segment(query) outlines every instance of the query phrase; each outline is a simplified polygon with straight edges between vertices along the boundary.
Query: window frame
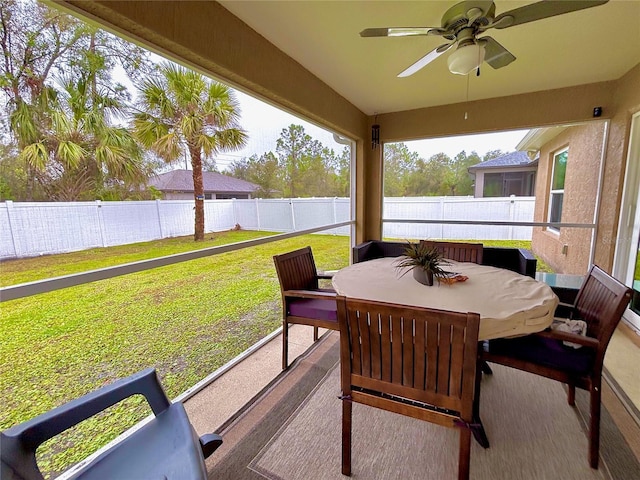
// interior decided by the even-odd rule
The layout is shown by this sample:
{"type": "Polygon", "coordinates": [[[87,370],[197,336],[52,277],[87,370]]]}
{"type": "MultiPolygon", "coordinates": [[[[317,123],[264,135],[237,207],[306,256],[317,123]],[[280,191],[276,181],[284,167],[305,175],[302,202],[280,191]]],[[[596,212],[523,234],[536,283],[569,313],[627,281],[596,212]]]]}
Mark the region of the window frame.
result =
{"type": "MultiPolygon", "coordinates": [[[[551,163],[551,171],[549,187],[547,221],[550,223],[560,223],[562,220],[562,206],[564,202],[565,185],[566,175],[566,165],[565,168],[565,179],[563,179],[563,184],[561,189],[554,189],[554,179],[556,171],[556,159],[561,155],[566,153],[566,161],[568,164],[569,152],[569,148],[568,146],[554,152],[551,163]],[[560,218],[554,221],[552,218],[553,208],[553,199],[554,195],[561,195],[562,197],[560,208],[560,218]]],[[[556,234],[560,234],[560,227],[548,225],[546,230],[556,234]]]]}

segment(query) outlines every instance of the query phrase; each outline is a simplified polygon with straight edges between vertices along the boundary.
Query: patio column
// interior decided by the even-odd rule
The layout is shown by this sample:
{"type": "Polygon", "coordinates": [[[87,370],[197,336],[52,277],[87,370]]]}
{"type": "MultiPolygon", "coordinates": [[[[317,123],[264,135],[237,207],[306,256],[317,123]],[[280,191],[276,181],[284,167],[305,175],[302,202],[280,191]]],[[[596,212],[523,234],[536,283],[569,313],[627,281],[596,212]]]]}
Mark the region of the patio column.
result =
{"type": "MultiPolygon", "coordinates": [[[[362,231],[362,237],[357,230],[356,239],[357,243],[368,240],[378,240],[382,238],[382,214],[383,192],[382,184],[383,178],[383,143],[372,149],[371,138],[365,139],[361,148],[363,152],[363,165],[357,164],[356,198],[357,220],[361,221],[362,231]]],[[[372,115],[369,119],[369,133],[374,122],[372,115]]]]}

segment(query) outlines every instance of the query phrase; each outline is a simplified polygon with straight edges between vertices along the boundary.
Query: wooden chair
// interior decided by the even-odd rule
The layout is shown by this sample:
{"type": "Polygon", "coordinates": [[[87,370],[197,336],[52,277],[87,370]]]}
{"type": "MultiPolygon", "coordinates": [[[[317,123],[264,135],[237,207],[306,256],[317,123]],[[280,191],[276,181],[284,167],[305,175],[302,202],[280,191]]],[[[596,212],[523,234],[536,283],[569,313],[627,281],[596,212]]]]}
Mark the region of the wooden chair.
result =
{"type": "MultiPolygon", "coordinates": [[[[351,475],[352,401],[445,426],[460,428],[458,479],[469,479],[471,435],[478,341],[479,315],[474,313],[459,313],[354,299],[338,296],[337,300],[340,331],[340,350],[342,397],[342,474],[351,475]]],[[[425,445],[423,449],[418,448],[419,454],[428,454],[429,445],[425,445]]]]}
{"type": "Polygon", "coordinates": [[[288,369],[288,324],[298,324],[314,326],[314,341],[317,341],[319,327],[338,331],[336,299],[336,292],[332,289],[319,289],[319,279],[330,279],[331,275],[318,275],[311,248],[307,247],[301,249],[273,257],[277,274],[280,282],[283,310],[283,349],[282,366],[283,370],[288,369]]]}
{"type": "Polygon", "coordinates": [[[600,416],[601,408],[601,378],[603,362],[607,346],[631,297],[631,289],[627,287],[594,265],[582,285],[570,312],[572,318],[584,320],[587,324],[586,336],[552,330],[548,330],[519,338],[490,340],[479,354],[482,360],[497,363],[552,379],[568,385],[568,403],[573,407],[575,403],[575,387],[590,391],[589,463],[592,468],[598,469],[600,416]],[[583,346],[577,349],[562,344],[566,340],[583,346]]]}
{"type": "Polygon", "coordinates": [[[444,242],[426,240],[422,240],[420,244],[427,244],[430,248],[435,248],[442,254],[444,258],[461,262],[470,262],[480,264],[482,264],[483,256],[483,244],[479,243],[444,242]]]}

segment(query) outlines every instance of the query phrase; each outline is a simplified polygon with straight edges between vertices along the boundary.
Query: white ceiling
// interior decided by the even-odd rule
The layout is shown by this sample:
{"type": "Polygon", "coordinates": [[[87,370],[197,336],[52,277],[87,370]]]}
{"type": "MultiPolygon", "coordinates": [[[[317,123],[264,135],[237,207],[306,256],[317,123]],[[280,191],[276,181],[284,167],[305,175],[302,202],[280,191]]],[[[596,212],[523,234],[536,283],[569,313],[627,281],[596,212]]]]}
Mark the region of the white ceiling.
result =
{"type": "MultiPolygon", "coordinates": [[[[452,75],[448,70],[446,53],[417,73],[407,78],[396,78],[397,74],[437,46],[446,42],[441,36],[409,37],[361,38],[358,33],[365,28],[392,26],[397,27],[440,26],[442,14],[457,1],[222,1],[221,4],[280,49],[297,61],[368,115],[462,102],[467,99],[467,79],[469,101],[617,79],[640,62],[640,0],[610,0],[607,4],[500,30],[491,28],[488,33],[517,57],[516,61],[497,71],[483,63],[480,77],[452,75]]],[[[533,2],[509,0],[496,0],[496,15],[533,2]]]]}

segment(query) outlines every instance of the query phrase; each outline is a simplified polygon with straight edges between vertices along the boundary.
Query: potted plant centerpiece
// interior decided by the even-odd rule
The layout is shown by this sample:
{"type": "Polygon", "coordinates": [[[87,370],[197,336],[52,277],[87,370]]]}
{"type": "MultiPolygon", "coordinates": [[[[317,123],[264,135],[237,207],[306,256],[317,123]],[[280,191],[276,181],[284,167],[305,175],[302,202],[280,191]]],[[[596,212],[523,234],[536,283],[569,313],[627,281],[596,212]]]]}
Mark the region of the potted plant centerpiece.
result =
{"type": "MultiPolygon", "coordinates": [[[[443,259],[442,255],[436,248],[430,247],[423,243],[408,243],[403,255],[397,263],[397,268],[408,268],[413,271],[413,275],[414,279],[421,283],[429,286],[433,285],[434,278],[444,278],[447,272],[440,266],[448,263],[443,259]]],[[[407,270],[403,275],[409,271],[407,270]]]]}

